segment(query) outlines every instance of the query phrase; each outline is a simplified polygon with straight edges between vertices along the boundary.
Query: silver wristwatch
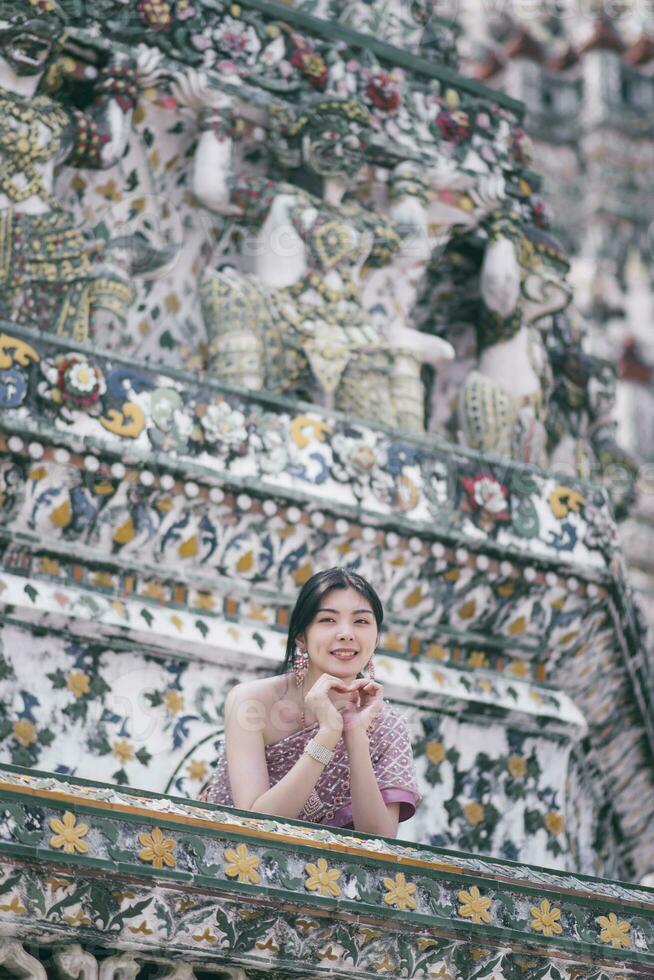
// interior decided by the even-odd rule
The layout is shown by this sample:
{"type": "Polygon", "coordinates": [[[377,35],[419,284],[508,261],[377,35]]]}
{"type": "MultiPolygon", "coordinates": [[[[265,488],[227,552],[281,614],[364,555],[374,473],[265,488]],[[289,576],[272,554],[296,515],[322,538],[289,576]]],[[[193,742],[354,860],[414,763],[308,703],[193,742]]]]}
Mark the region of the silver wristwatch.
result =
{"type": "Polygon", "coordinates": [[[316,761],[325,766],[330,762],[334,754],[333,750],[328,749],[327,747],[321,744],[316,739],[311,738],[305,747],[304,752],[316,761]]]}

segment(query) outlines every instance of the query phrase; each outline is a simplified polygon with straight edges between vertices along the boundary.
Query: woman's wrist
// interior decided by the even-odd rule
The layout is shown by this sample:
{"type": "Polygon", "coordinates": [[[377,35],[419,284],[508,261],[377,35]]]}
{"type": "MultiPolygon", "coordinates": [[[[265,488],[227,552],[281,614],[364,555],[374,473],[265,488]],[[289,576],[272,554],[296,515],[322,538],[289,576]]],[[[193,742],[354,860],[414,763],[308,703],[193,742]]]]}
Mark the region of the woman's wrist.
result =
{"type": "Polygon", "coordinates": [[[364,748],[367,752],[369,748],[369,740],[367,728],[361,726],[357,726],[352,728],[343,730],[343,741],[348,751],[353,750],[360,746],[364,748]]]}
{"type": "Polygon", "coordinates": [[[327,726],[320,725],[319,729],[314,737],[319,743],[330,749],[334,749],[341,736],[341,731],[330,728],[327,726]]]}

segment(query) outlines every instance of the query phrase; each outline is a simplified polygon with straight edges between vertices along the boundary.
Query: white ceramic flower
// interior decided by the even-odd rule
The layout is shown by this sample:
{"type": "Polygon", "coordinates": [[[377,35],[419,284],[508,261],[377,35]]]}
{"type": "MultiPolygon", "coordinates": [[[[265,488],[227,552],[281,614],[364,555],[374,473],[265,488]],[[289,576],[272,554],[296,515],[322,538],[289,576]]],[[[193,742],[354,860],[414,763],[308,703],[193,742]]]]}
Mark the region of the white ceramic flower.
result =
{"type": "Polygon", "coordinates": [[[66,379],[70,387],[81,393],[90,393],[98,386],[99,380],[98,375],[91,365],[87,362],[77,362],[68,369],[66,379]]]}
{"type": "Polygon", "coordinates": [[[213,40],[220,49],[228,53],[234,60],[250,62],[254,60],[261,47],[261,43],[254,29],[250,26],[228,15],[213,33],[213,40]]]}
{"type": "Polygon", "coordinates": [[[506,510],[507,502],[502,486],[499,482],[491,477],[482,477],[475,482],[474,493],[474,499],[478,506],[491,514],[498,514],[506,510]]]}
{"type": "Polygon", "coordinates": [[[192,418],[184,412],[176,409],[173,413],[173,429],[181,438],[186,439],[190,437],[194,423],[192,418]]]}
{"type": "Polygon", "coordinates": [[[209,405],[201,420],[202,427],[204,431],[207,442],[234,445],[244,441],[247,437],[247,431],[245,427],[245,415],[237,409],[233,409],[225,400],[221,402],[209,405]]]}

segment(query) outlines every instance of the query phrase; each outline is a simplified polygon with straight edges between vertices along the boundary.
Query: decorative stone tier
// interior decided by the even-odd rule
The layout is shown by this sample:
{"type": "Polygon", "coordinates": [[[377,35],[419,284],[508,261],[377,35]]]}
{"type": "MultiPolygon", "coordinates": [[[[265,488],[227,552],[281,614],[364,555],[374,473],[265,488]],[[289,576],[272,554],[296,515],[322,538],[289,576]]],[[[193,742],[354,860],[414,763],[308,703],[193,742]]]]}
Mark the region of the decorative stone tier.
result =
{"type": "Polygon", "coordinates": [[[0,426],[3,432],[1,587],[3,631],[1,749],[5,761],[195,797],[206,780],[222,736],[222,704],[230,684],[280,660],[292,596],[314,570],[343,562],[358,568],[379,587],[389,615],[379,670],[389,694],[410,712],[424,800],[410,834],[435,843],[623,877],[646,872],[652,864],[652,775],[646,677],[605,493],[591,485],[385,429],[309,406],[239,391],[178,372],[149,367],[13,327],[0,338],[0,426]],[[72,399],[62,379],[72,365],[88,379],[88,397],[72,399]]]}
{"type": "Polygon", "coordinates": [[[365,977],[463,978],[597,980],[651,976],[654,969],[654,891],[378,838],[292,821],[258,818],[231,810],[7,767],[0,772],[3,819],[0,846],[0,931],[5,939],[0,958],[18,976],[17,957],[34,977],[47,976],[41,965],[57,948],[56,965],[73,944],[84,944],[90,971],[86,975],[103,977],[150,975],[148,967],[167,962],[189,978],[229,963],[226,975],[244,980],[262,975],[270,978],[365,977]],[[7,938],[28,944],[32,960],[7,938]],[[132,972],[118,973],[119,958],[132,972]]]}
{"type": "MultiPolygon", "coordinates": [[[[272,95],[277,98],[326,87],[320,72],[303,70],[301,75],[288,77],[279,71],[271,50],[261,66],[256,59],[270,41],[281,36],[273,30],[281,24],[290,27],[295,48],[300,46],[296,41],[310,39],[311,51],[320,57],[326,72],[354,57],[370,68],[374,60],[387,69],[404,69],[412,80],[435,78],[476,94],[489,91],[483,86],[452,71],[457,63],[456,41],[460,28],[454,20],[434,14],[429,4],[415,3],[410,13],[399,0],[387,2],[382,13],[363,4],[308,0],[290,5],[262,0],[247,0],[242,4],[197,0],[192,7],[178,4],[125,5],[119,0],[77,0],[68,17],[71,37],[93,41],[94,46],[119,42],[129,47],[144,40],[177,61],[232,74],[235,61],[243,78],[252,85],[252,94],[264,101],[272,95]],[[246,33],[243,37],[239,21],[245,11],[246,33]]],[[[496,101],[521,114],[521,102],[497,92],[496,101]]]]}

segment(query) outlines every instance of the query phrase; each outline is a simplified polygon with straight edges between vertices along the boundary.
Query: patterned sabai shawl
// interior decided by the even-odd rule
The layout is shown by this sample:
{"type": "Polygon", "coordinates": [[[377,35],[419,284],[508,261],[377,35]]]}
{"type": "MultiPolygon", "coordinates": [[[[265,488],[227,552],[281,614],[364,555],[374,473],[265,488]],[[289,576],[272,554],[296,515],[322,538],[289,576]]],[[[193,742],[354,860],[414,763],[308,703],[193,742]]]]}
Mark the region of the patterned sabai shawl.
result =
{"type": "MultiPolygon", "coordinates": [[[[420,801],[408,728],[403,716],[390,705],[384,704],[383,710],[373,724],[369,734],[370,753],[378,785],[385,803],[400,803],[399,821],[410,819],[420,801]]],[[[320,776],[298,819],[340,827],[352,827],[352,808],[349,775],[349,762],[343,740],[339,739],[333,757],[320,776]]],[[[271,787],[279,782],[300,758],[309,739],[317,733],[318,725],[314,724],[266,746],[265,753],[271,787]]],[[[214,778],[201,794],[200,800],[214,804],[233,806],[227,763],[223,749],[218,759],[214,778]]]]}

